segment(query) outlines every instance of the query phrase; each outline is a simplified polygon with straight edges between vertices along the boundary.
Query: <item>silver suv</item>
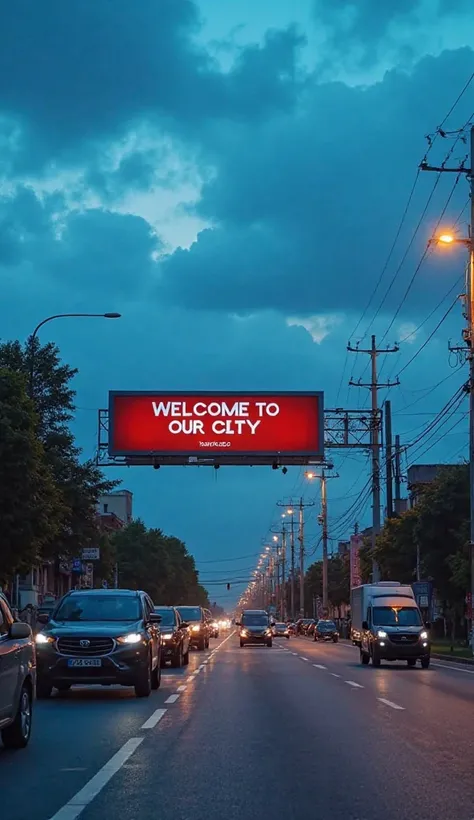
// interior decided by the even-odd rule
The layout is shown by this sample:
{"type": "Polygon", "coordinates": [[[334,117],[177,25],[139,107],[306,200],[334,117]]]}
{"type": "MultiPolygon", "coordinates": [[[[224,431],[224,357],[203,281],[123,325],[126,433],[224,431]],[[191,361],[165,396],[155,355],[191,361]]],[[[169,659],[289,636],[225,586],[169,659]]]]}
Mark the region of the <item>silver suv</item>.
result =
{"type": "Polygon", "coordinates": [[[32,707],[35,688],[36,666],[35,646],[30,625],[15,621],[6,598],[0,592],[0,732],[4,747],[14,749],[23,748],[28,744],[31,730],[32,707]]]}

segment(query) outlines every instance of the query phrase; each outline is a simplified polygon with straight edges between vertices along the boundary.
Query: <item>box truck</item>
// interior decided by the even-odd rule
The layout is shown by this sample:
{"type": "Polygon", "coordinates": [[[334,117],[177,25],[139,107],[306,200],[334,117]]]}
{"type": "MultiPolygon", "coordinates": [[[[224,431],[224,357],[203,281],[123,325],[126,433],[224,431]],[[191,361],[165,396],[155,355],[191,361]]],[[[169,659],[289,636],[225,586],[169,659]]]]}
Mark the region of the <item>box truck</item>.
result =
{"type": "Polygon", "coordinates": [[[415,666],[418,659],[424,669],[428,668],[430,663],[430,639],[429,632],[430,624],[424,624],[411,586],[403,585],[396,581],[383,581],[378,583],[362,585],[351,589],[351,613],[352,617],[351,638],[353,644],[359,646],[361,663],[365,665],[372,661],[373,666],[379,667],[382,660],[393,661],[405,660],[409,666],[415,666]]]}

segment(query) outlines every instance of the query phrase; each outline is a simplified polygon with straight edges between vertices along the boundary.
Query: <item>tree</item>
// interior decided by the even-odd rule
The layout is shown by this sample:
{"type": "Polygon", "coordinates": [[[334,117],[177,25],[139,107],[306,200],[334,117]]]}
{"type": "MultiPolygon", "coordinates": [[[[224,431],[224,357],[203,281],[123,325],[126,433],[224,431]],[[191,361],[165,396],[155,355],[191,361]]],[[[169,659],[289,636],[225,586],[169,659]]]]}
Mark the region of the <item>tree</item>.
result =
{"type": "Polygon", "coordinates": [[[118,566],[119,582],[121,587],[146,590],[157,605],[173,605],[184,604],[209,606],[207,592],[199,583],[193,557],[189,554],[183,542],[173,536],[168,536],[158,529],[147,529],[142,521],[137,520],[114,534],[111,538],[118,566]]]}
{"type": "Polygon", "coordinates": [[[53,540],[44,543],[43,557],[74,557],[82,547],[96,542],[98,535],[96,507],[99,496],[115,487],[119,482],[107,481],[93,461],[80,462],[81,451],[75,444],[74,436],[69,428],[74,412],[74,391],[70,383],[78,371],[61,362],[58,348],[52,343],[41,346],[37,338],[30,338],[24,349],[18,341],[0,344],[0,366],[24,376],[36,415],[36,433],[44,448],[45,458],[60,494],[63,511],[62,523],[53,540]]]}
{"type": "Polygon", "coordinates": [[[15,572],[22,572],[36,561],[41,551],[57,534],[61,528],[65,512],[41,443],[36,434],[37,421],[32,403],[26,393],[24,377],[0,368],[0,520],[1,526],[0,583],[5,584],[15,572]]]}
{"type": "MultiPolygon", "coordinates": [[[[328,559],[328,595],[329,603],[334,607],[339,607],[344,603],[349,603],[350,597],[350,569],[348,560],[340,556],[334,556],[328,559]]],[[[320,560],[313,563],[308,569],[305,576],[305,598],[310,601],[314,597],[319,597],[322,599],[323,592],[322,581],[322,572],[323,562],[320,560]]]]}

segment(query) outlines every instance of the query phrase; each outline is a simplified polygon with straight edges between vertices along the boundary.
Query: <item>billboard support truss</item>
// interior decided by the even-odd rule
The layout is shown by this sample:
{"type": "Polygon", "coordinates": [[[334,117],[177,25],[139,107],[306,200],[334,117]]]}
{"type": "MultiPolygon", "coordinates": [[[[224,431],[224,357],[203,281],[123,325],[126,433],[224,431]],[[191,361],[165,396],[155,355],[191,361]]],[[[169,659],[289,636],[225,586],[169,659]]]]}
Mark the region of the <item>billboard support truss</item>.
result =
{"type": "MultiPolygon", "coordinates": [[[[340,449],[360,449],[369,450],[371,446],[371,435],[375,425],[378,431],[382,427],[382,411],[378,410],[375,416],[371,410],[346,410],[338,407],[337,409],[324,409],[324,440],[325,448],[340,449]]],[[[98,413],[98,441],[96,462],[99,467],[152,466],[157,469],[162,466],[183,465],[183,456],[176,455],[110,456],[109,451],[109,409],[100,409],[98,413]]],[[[186,466],[211,466],[217,468],[222,465],[231,466],[251,466],[268,465],[268,459],[256,455],[252,456],[233,454],[232,456],[190,457],[186,458],[186,466]]],[[[311,458],[293,458],[286,456],[281,462],[275,457],[274,469],[284,465],[293,466],[320,463],[321,459],[311,458]]]]}

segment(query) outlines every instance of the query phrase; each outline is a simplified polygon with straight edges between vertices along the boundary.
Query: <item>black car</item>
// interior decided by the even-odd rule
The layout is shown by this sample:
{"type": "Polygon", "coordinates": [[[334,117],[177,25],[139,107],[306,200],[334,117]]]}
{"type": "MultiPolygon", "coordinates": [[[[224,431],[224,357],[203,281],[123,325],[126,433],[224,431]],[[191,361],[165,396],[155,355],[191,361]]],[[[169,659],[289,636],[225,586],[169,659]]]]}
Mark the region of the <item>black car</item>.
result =
{"type": "Polygon", "coordinates": [[[161,621],[160,626],[162,642],[161,665],[164,666],[167,661],[170,661],[172,667],[179,668],[189,663],[190,636],[189,629],[189,625],[181,617],[175,607],[165,606],[163,607],[154,607],[154,612],[161,616],[161,621]]]}
{"type": "Polygon", "coordinates": [[[313,619],[299,619],[296,625],[298,634],[305,635],[309,635],[314,628],[315,620],[313,619]]]}
{"type": "Polygon", "coordinates": [[[264,644],[269,647],[272,647],[272,641],[273,633],[272,629],[273,625],[266,610],[245,610],[241,616],[241,620],[235,622],[237,626],[240,626],[240,649],[248,644],[264,644]]]}
{"type": "Polygon", "coordinates": [[[148,697],[152,689],[159,688],[161,680],[161,636],[159,628],[161,616],[155,613],[152,601],[145,592],[128,590],[73,590],[63,597],[51,614],[42,616],[47,622],[44,628],[36,635],[37,659],[37,698],[49,698],[54,687],[60,691],[68,690],[74,684],[93,684],[133,686],[137,697],[148,697]]]}
{"type": "Polygon", "coordinates": [[[190,632],[191,645],[202,651],[209,648],[209,642],[211,635],[211,630],[209,621],[205,614],[204,609],[200,606],[177,606],[176,608],[182,619],[189,624],[190,632]]]}
{"type": "Polygon", "coordinates": [[[275,623],[273,627],[273,637],[277,638],[282,637],[288,639],[290,638],[289,624],[284,623],[275,623]]]}
{"type": "Polygon", "coordinates": [[[337,644],[339,638],[339,633],[335,623],[330,620],[321,619],[316,623],[314,630],[314,641],[332,641],[337,644]]]}

